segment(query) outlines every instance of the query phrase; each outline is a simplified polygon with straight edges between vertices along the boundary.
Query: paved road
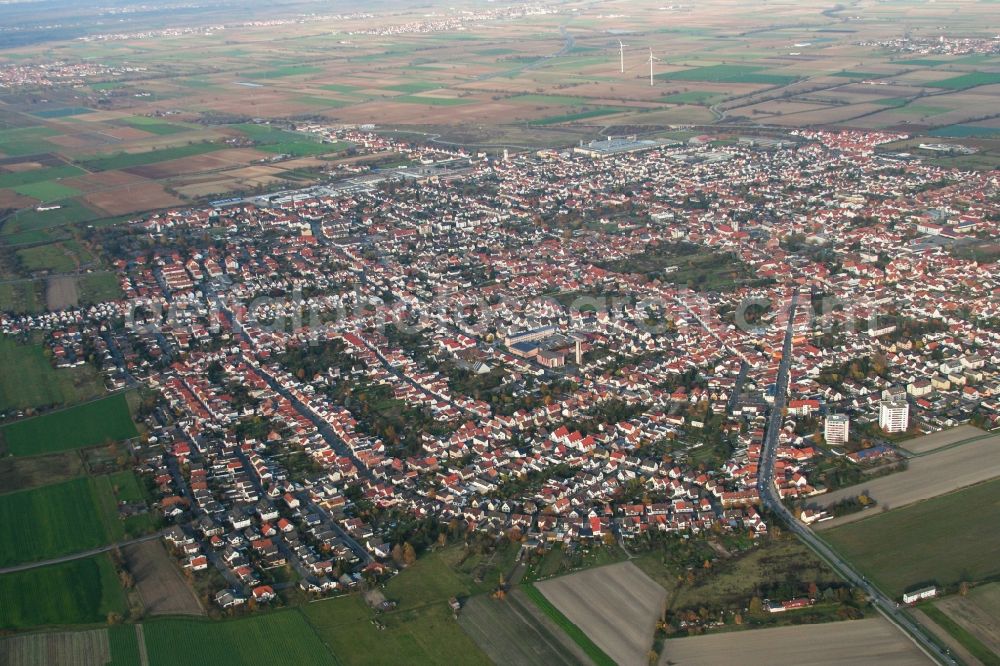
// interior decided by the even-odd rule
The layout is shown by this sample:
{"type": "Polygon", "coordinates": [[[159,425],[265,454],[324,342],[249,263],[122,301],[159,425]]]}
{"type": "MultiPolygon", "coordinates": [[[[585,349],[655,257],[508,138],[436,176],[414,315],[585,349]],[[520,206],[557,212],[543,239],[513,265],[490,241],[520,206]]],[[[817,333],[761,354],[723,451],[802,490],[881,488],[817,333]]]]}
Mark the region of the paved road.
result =
{"type": "Polygon", "coordinates": [[[33,562],[4,568],[0,568],[0,574],[5,574],[29,570],[42,567],[76,560],[89,557],[110,551],[117,548],[122,548],[127,546],[160,538],[165,532],[161,531],[156,533],[130,540],[111,544],[97,548],[47,560],[33,562]]]}
{"type": "Polygon", "coordinates": [[[849,583],[864,590],[873,606],[905,633],[933,660],[941,664],[958,664],[946,651],[938,646],[913,619],[897,606],[896,602],[880,591],[811,530],[795,518],[780,500],[772,479],[779,433],[781,429],[790,369],[795,310],[798,296],[797,291],[790,300],[782,357],[779,367],[774,404],[769,416],[759,468],[758,486],[764,505],[775,514],[781,516],[790,529],[810,548],[833,567],[849,583]]]}

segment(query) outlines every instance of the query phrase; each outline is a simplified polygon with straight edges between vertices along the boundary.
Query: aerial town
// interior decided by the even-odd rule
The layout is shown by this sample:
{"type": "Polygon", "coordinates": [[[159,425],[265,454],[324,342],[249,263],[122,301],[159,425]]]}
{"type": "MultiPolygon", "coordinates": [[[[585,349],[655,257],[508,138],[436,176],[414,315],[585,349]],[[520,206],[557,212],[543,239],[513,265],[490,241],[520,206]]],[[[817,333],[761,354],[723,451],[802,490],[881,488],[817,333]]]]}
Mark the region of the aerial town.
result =
{"type": "MultiPolygon", "coordinates": [[[[751,632],[769,638],[747,648],[747,663],[771,663],[819,648],[838,663],[862,663],[885,651],[891,664],[990,664],[1000,654],[989,609],[1000,600],[1000,573],[995,563],[1000,387],[1000,171],[981,167],[992,145],[914,128],[725,124],[727,109],[710,108],[719,123],[643,129],[631,122],[544,145],[441,140],[441,134],[318,117],[240,116],[237,135],[192,121],[173,105],[130,122],[132,133],[209,132],[206,142],[164,148],[164,164],[223,152],[263,178],[239,190],[190,197],[173,181],[159,193],[169,205],[121,207],[121,215],[81,219],[66,236],[54,236],[80,203],[45,193],[114,171],[121,179],[100,196],[127,200],[160,165],[132,152],[67,160],[20,149],[30,141],[56,142],[56,130],[0,129],[0,184],[17,181],[0,225],[0,304],[0,523],[0,595],[17,601],[0,611],[0,663],[163,663],[384,663],[412,649],[412,663],[727,664],[751,632]],[[36,168],[61,171],[50,181],[17,180],[36,168]],[[45,306],[30,308],[31,288],[44,283],[45,306]],[[248,653],[251,635],[267,649],[248,653]]],[[[249,17],[242,23],[93,32],[80,42],[207,38],[214,32],[345,22],[345,40],[471,31],[506,22],[548,21],[563,10],[545,3],[414,14],[379,22],[376,13],[284,18],[249,17]]],[[[0,62],[0,88],[44,95],[101,81],[160,77],[167,69],[115,61],[0,62]]],[[[903,57],[994,58],[998,39],[879,36],[857,44],[903,57]]],[[[55,109],[53,122],[159,101],[158,93],[115,85],[99,90],[101,110],[55,109]]],[[[204,178],[231,165],[205,161],[204,178]]],[[[625,42],[613,47],[625,73],[625,42]]]]}

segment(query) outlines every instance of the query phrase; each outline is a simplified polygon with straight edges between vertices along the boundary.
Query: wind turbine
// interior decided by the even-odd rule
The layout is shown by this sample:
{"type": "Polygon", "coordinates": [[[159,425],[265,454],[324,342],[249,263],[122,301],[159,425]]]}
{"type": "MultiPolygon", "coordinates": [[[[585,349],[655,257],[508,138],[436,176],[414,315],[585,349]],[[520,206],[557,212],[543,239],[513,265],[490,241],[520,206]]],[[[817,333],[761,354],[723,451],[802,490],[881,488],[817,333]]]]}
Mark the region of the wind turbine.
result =
{"type": "Polygon", "coordinates": [[[655,57],[652,52],[652,50],[650,47],[649,56],[649,60],[650,74],[649,72],[650,80],[650,86],[653,87],[654,85],[654,80],[653,63],[656,61],[661,61],[661,59],[655,57]]]}
{"type": "Polygon", "coordinates": [[[620,52],[620,69],[621,73],[624,73],[624,45],[621,40],[619,40],[620,52]]]}

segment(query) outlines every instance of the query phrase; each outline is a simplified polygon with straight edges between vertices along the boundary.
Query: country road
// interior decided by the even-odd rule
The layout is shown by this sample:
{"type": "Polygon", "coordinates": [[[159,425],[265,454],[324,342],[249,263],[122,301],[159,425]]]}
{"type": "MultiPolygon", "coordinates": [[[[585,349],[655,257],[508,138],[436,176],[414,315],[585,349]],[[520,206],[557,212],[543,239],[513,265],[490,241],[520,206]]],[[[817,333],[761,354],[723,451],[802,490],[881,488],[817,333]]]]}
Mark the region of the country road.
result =
{"type": "Polygon", "coordinates": [[[27,563],[4,568],[0,568],[0,575],[24,571],[47,566],[86,558],[120,548],[157,539],[163,535],[166,531],[161,531],[134,539],[111,544],[97,548],[68,555],[57,558],[46,560],[27,563]]]}
{"type": "Polygon", "coordinates": [[[957,663],[946,650],[941,648],[905,611],[899,608],[895,601],[882,592],[811,530],[797,519],[781,501],[772,480],[779,434],[781,430],[792,355],[792,341],[794,329],[794,318],[798,296],[797,290],[792,296],[788,309],[788,319],[777,380],[774,402],[768,419],[759,467],[758,486],[763,503],[772,512],[781,517],[790,530],[846,580],[866,593],[872,605],[884,616],[905,633],[936,663],[951,665],[957,663]]]}

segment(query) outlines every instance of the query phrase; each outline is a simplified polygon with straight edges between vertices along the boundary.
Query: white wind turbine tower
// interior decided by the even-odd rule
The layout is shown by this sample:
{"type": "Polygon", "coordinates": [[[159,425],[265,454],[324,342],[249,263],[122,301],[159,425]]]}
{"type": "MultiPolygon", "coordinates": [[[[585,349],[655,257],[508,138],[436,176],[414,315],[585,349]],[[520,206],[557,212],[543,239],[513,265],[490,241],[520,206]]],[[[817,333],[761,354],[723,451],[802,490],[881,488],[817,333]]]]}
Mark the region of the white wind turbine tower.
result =
{"type": "Polygon", "coordinates": [[[652,52],[652,50],[650,47],[649,58],[649,63],[650,71],[649,69],[650,83],[650,87],[654,86],[654,80],[653,63],[656,61],[661,61],[661,59],[655,57],[652,52]]]}
{"type": "Polygon", "coordinates": [[[624,45],[621,40],[619,40],[620,52],[620,69],[621,73],[624,73],[624,45]]]}

